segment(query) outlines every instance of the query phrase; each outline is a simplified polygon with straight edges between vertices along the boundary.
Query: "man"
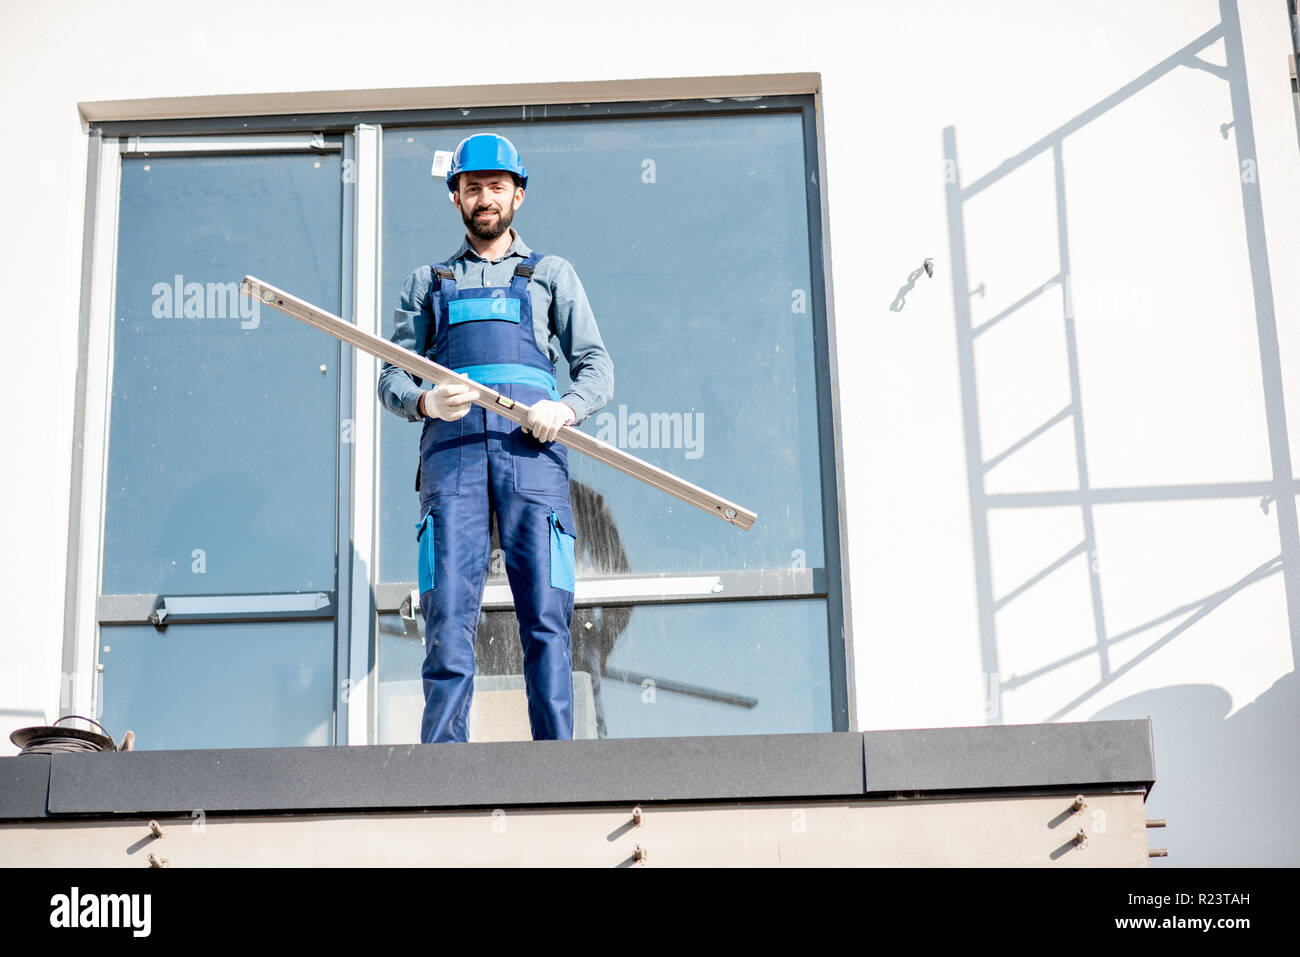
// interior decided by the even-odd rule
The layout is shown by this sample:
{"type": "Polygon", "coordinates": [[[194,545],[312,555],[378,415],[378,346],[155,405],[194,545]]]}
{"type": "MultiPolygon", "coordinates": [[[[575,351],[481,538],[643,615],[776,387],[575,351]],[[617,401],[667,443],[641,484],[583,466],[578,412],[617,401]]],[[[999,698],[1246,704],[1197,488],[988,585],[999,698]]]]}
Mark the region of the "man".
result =
{"type": "Polygon", "coordinates": [[[417,483],[421,519],[417,524],[419,592],[425,627],[423,742],[466,741],[475,667],[474,646],[483,590],[490,562],[490,515],[495,512],[521,636],[530,723],[534,739],[572,739],[573,699],[570,628],[573,609],[575,524],[569,495],[567,447],[553,441],[563,425],[576,424],[604,406],[613,393],[613,369],[581,283],[568,260],[531,251],[510,224],[525,195],[528,175],[511,141],[492,134],[476,134],[458,144],[446,175],[447,189],[468,230],[464,243],[448,262],[417,268],[405,281],[392,340],[530,407],[526,428],[472,403],[473,389],[463,384],[425,389],[406,372],[385,362],[379,380],[379,398],[390,411],[423,425],[417,483]],[[573,386],[561,397],[556,388],[554,336],[569,365],[573,386]]]}

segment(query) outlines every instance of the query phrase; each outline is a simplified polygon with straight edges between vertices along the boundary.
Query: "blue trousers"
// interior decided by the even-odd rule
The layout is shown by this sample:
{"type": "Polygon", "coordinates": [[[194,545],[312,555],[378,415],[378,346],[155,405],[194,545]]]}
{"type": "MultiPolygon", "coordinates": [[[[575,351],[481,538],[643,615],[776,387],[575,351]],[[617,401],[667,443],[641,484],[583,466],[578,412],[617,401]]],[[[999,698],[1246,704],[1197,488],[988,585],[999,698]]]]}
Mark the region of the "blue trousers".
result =
{"type": "MultiPolygon", "coordinates": [[[[505,567],[520,627],[529,717],[534,739],[571,739],[573,735],[573,695],[570,627],[573,611],[575,529],[568,489],[567,451],[556,443],[542,444],[507,419],[474,405],[466,416],[454,422],[427,420],[421,445],[420,604],[425,623],[425,657],[421,671],[426,703],[421,728],[421,742],[466,741],[475,669],[474,647],[484,587],[490,564],[490,517],[496,514],[505,567]]],[[[525,402],[536,397],[523,395],[526,386],[499,385],[502,393],[517,391],[525,402]]]]}

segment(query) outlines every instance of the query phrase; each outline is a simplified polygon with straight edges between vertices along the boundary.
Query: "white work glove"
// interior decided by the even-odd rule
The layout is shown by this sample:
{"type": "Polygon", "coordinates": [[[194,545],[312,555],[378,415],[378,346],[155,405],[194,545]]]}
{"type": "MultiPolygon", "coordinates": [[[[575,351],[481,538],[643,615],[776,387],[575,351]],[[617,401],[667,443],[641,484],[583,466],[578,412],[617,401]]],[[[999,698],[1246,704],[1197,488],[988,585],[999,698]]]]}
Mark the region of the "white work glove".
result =
{"type": "Polygon", "coordinates": [[[567,403],[544,399],[538,401],[531,406],[527,418],[526,424],[522,426],[524,432],[529,432],[541,442],[546,443],[553,441],[563,426],[574,424],[576,413],[567,403]]]}
{"type": "Polygon", "coordinates": [[[472,401],[479,395],[468,386],[461,384],[443,384],[421,394],[417,409],[423,416],[448,421],[454,421],[466,416],[472,407],[472,401]]]}

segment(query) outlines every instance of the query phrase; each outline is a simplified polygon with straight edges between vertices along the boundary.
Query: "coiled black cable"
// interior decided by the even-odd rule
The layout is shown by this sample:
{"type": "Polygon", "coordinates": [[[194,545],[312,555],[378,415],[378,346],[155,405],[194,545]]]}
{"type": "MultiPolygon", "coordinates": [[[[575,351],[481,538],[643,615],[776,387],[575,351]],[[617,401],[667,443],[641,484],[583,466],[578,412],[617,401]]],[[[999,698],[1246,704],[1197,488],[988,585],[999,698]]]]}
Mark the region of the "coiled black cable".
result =
{"type": "Polygon", "coordinates": [[[91,732],[81,732],[81,735],[60,733],[59,729],[51,726],[31,738],[18,754],[45,754],[99,752],[115,749],[112,737],[99,722],[79,715],[68,715],[56,719],[55,726],[60,721],[76,718],[97,726],[108,740],[107,746],[91,732]]]}

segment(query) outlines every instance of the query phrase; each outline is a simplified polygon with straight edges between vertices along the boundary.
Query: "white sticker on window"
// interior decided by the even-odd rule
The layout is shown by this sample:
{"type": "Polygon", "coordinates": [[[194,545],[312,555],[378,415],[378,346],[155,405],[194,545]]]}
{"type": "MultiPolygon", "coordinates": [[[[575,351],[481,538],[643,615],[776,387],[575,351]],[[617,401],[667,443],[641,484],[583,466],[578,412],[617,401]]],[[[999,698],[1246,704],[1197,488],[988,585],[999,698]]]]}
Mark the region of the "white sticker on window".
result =
{"type": "Polygon", "coordinates": [[[447,172],[450,168],[453,154],[451,151],[440,151],[435,151],[431,172],[431,175],[435,178],[445,178],[447,172]]]}

